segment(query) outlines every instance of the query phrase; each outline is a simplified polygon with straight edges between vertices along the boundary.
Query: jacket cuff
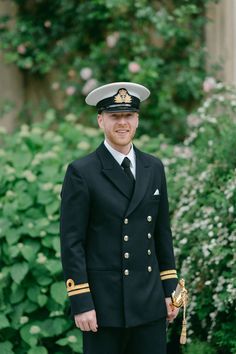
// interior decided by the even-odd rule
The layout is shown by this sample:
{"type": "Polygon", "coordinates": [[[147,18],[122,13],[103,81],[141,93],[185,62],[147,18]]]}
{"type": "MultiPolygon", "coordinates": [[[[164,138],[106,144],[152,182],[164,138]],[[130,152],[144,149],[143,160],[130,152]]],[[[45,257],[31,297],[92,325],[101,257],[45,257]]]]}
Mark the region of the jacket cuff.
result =
{"type": "Polygon", "coordinates": [[[71,307],[71,314],[74,315],[88,311],[92,310],[94,309],[94,305],[92,297],[88,283],[83,283],[76,285],[72,279],[68,279],[66,283],[67,287],[67,292],[70,299],[71,307]]]}
{"type": "Polygon", "coordinates": [[[178,279],[176,270],[174,269],[172,270],[167,270],[160,272],[160,276],[162,281],[162,285],[164,290],[165,297],[171,297],[172,293],[176,288],[178,283],[178,279]]]}

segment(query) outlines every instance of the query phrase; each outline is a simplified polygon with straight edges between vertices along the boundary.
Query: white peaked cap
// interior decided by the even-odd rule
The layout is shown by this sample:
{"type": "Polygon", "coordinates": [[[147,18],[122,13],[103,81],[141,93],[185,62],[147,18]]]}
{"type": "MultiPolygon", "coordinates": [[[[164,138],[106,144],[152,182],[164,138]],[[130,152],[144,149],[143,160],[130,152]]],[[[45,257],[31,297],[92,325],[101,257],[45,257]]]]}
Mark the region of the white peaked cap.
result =
{"type": "Polygon", "coordinates": [[[85,102],[89,105],[95,106],[101,101],[105,99],[111,98],[117,94],[119,90],[124,89],[126,90],[129,97],[131,96],[132,97],[137,99],[141,102],[148,98],[150,94],[150,91],[144,86],[136,83],[128,82],[115,82],[113,83],[107,84],[97,88],[91,91],[87,96],[85,100],[85,102]]]}

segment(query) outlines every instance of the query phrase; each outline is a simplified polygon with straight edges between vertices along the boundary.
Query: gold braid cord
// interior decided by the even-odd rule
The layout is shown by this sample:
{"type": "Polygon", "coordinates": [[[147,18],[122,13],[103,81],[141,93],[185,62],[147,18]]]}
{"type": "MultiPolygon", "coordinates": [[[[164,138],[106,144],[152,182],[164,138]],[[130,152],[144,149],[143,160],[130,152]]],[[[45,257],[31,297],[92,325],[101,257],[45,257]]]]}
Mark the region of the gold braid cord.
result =
{"type": "Polygon", "coordinates": [[[186,308],[188,300],[188,292],[186,288],[185,287],[185,283],[184,279],[181,279],[178,284],[176,289],[172,294],[171,298],[172,298],[172,305],[178,308],[183,307],[183,314],[182,329],[180,338],[180,342],[181,344],[185,344],[186,343],[187,333],[187,329],[186,312],[186,308]]]}

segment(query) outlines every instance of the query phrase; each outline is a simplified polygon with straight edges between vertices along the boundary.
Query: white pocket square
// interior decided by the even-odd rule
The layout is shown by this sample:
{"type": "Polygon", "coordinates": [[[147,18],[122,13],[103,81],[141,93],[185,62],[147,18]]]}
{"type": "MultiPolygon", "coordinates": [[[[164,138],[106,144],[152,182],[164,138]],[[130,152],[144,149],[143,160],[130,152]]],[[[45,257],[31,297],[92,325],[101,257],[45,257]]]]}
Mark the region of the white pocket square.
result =
{"type": "Polygon", "coordinates": [[[153,195],[159,195],[160,194],[158,189],[157,188],[153,195]]]}

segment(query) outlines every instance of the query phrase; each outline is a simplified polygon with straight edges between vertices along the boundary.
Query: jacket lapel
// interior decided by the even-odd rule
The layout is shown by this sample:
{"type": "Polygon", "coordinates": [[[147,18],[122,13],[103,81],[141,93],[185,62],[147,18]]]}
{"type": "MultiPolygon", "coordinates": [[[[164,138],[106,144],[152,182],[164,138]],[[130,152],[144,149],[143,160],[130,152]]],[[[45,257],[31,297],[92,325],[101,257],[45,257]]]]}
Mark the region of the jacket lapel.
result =
{"type": "Polygon", "coordinates": [[[107,149],[104,144],[103,142],[97,149],[96,152],[101,162],[102,166],[102,171],[105,176],[115,185],[115,187],[119,189],[121,193],[123,193],[126,197],[130,199],[132,191],[132,187],[130,183],[128,183],[127,178],[127,177],[119,164],[113,157],[107,149]]]}
{"type": "Polygon", "coordinates": [[[126,216],[130,215],[135,209],[137,207],[144,197],[146,190],[148,186],[151,170],[149,161],[147,159],[143,153],[135,147],[134,146],[136,158],[136,179],[134,192],[126,213],[126,216]]]}

